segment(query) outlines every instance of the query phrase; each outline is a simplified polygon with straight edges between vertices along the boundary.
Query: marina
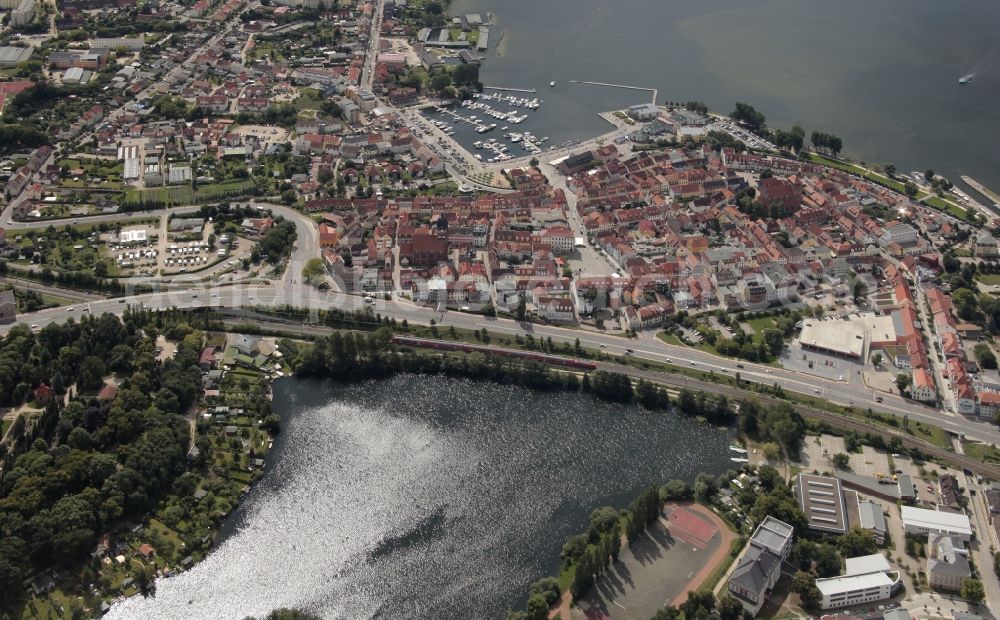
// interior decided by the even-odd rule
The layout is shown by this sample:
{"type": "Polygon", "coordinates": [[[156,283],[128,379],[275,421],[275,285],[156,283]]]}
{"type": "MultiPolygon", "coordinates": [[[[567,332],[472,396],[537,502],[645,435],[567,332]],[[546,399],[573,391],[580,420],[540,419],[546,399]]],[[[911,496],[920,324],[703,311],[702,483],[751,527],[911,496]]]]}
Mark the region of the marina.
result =
{"type": "MultiPolygon", "coordinates": [[[[556,142],[597,135],[606,129],[597,114],[651,101],[652,92],[568,83],[570,79],[657,88],[657,104],[669,100],[698,100],[720,114],[728,114],[737,100],[749,103],[766,115],[768,126],[788,129],[797,123],[810,131],[832,132],[843,139],[844,155],[871,163],[891,163],[902,171],[932,169],[957,183],[962,173],[1000,190],[1000,169],[995,164],[995,145],[1000,138],[1000,106],[992,105],[1000,92],[1000,68],[990,66],[987,58],[997,47],[995,24],[1000,20],[1000,3],[973,0],[953,15],[943,4],[927,1],[820,5],[783,0],[764,8],[729,0],[712,3],[682,2],[676,5],[677,19],[662,20],[663,3],[655,0],[633,0],[620,10],[596,0],[554,0],[544,3],[521,0],[507,0],[490,37],[492,47],[504,28],[509,32],[503,56],[491,54],[481,69],[481,81],[490,85],[534,86],[544,91],[544,111],[523,126],[556,142]],[[598,52],[591,33],[598,31],[603,39],[627,41],[629,46],[598,52]],[[828,60],[843,53],[843,44],[856,52],[832,67],[828,60]],[[921,38],[904,34],[923,32],[941,45],[920,45],[921,38]],[[975,73],[972,82],[959,87],[958,78],[975,73]]],[[[455,0],[452,11],[483,13],[495,5],[481,0],[455,0]]]]}
{"type": "Polygon", "coordinates": [[[485,87],[491,92],[479,93],[455,106],[431,106],[422,110],[427,121],[455,140],[478,161],[485,163],[505,162],[520,157],[541,154],[550,137],[536,135],[530,130],[514,129],[529,120],[531,114],[541,108],[543,101],[530,95],[535,94],[537,90],[505,87],[485,87]],[[482,138],[476,136],[495,131],[502,132],[498,137],[482,138]]]}

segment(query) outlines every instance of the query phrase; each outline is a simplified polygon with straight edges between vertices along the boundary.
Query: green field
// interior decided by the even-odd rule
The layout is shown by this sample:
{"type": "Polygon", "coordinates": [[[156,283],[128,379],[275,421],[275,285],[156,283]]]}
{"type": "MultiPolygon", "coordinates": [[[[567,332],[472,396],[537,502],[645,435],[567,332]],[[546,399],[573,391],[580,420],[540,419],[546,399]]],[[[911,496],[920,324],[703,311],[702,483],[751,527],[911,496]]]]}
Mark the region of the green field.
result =
{"type": "Polygon", "coordinates": [[[945,212],[957,218],[964,220],[967,216],[966,210],[954,204],[944,200],[937,196],[932,195],[922,199],[923,202],[935,208],[945,212]]]}
{"type": "Polygon", "coordinates": [[[965,454],[982,462],[1000,464],[1000,450],[994,445],[980,444],[970,444],[963,446],[965,454]]]}
{"type": "Polygon", "coordinates": [[[171,205],[195,204],[208,201],[239,196],[252,192],[255,187],[253,179],[235,179],[214,184],[202,185],[196,189],[187,186],[179,187],[159,188],[129,191],[126,195],[125,202],[130,204],[157,203],[171,205]]]}
{"type": "Polygon", "coordinates": [[[981,284],[990,286],[995,285],[1000,285],[1000,274],[983,274],[977,272],[975,276],[975,280],[981,284]]]}

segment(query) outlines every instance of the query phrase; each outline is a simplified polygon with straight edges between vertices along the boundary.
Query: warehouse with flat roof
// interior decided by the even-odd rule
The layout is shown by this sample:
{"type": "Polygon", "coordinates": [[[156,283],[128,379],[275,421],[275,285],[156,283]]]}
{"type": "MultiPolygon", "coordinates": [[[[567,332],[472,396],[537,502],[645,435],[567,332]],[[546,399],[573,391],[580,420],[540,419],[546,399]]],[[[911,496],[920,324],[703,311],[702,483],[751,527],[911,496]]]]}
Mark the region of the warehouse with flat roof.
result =
{"type": "Polygon", "coordinates": [[[809,528],[817,531],[838,534],[844,534],[848,529],[848,518],[846,513],[843,492],[840,480],[828,476],[800,473],[798,477],[797,493],[800,505],[808,521],[809,528]]]}
{"type": "Polygon", "coordinates": [[[945,534],[963,541],[968,541],[972,536],[971,524],[968,516],[963,513],[955,513],[924,509],[903,505],[901,509],[901,516],[905,532],[909,534],[937,533],[945,534]]]}
{"type": "Polygon", "coordinates": [[[804,323],[799,338],[799,343],[805,349],[859,360],[863,358],[866,344],[864,324],[853,321],[808,319],[804,323]]]}
{"type": "Polygon", "coordinates": [[[27,60],[33,55],[34,48],[32,47],[4,46],[0,48],[0,67],[14,67],[27,60]]]}

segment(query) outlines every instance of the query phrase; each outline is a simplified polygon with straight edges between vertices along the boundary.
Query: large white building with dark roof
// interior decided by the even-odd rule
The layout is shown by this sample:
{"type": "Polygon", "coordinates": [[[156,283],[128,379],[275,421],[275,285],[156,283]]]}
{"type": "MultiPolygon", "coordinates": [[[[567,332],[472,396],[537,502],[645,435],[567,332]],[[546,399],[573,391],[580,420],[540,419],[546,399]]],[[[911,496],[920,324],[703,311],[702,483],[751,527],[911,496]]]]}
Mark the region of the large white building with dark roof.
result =
{"type": "Polygon", "coordinates": [[[781,565],[787,558],[791,548],[793,539],[793,527],[768,515],[757,528],[750,540],[748,546],[729,579],[728,590],[743,606],[746,610],[755,615],[759,612],[766,599],[767,592],[773,588],[781,574],[781,565]]]}

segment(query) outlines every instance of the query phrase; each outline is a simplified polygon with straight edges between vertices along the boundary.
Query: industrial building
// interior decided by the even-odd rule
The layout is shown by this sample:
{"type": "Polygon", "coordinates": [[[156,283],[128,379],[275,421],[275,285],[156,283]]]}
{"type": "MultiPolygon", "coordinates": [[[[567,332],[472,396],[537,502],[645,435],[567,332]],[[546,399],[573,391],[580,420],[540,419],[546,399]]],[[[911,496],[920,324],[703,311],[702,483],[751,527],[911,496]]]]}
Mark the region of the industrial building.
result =
{"type": "Polygon", "coordinates": [[[832,477],[800,473],[798,477],[797,492],[800,505],[809,523],[809,528],[816,531],[843,534],[848,530],[848,524],[843,493],[840,480],[832,477]]]}
{"type": "Polygon", "coordinates": [[[7,68],[16,66],[22,62],[29,60],[33,53],[34,49],[33,47],[4,46],[0,48],[0,67],[7,68]]]}
{"type": "Polygon", "coordinates": [[[857,360],[862,360],[865,352],[865,331],[863,325],[853,321],[807,319],[802,328],[799,338],[799,344],[805,349],[825,354],[845,357],[857,360]]]}
{"type": "Polygon", "coordinates": [[[958,540],[965,542],[971,538],[972,533],[970,521],[967,515],[960,513],[945,512],[918,508],[910,506],[901,506],[901,516],[905,533],[912,534],[936,533],[947,535],[958,540]]]}
{"type": "MultiPolygon", "coordinates": [[[[795,490],[801,508],[808,521],[809,529],[816,532],[837,535],[841,535],[854,528],[860,528],[871,532],[879,545],[883,544],[887,538],[887,529],[882,507],[877,503],[870,500],[860,498],[856,490],[844,488],[846,484],[840,477],[841,471],[836,477],[801,473],[798,477],[795,490]]],[[[893,491],[899,489],[895,484],[891,485],[879,484],[872,478],[872,485],[877,489],[881,487],[891,487],[893,491]]],[[[898,494],[892,492],[893,500],[899,499],[898,494]]]]}

